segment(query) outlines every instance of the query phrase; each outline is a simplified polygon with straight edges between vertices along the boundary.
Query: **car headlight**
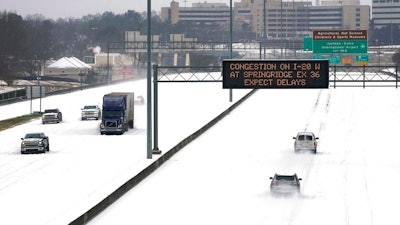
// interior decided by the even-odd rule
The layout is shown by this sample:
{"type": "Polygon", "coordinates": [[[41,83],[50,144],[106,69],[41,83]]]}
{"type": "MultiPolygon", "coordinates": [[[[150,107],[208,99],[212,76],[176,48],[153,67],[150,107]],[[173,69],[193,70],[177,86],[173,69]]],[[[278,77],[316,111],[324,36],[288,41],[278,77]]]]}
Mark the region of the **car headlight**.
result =
{"type": "Polygon", "coordinates": [[[21,143],[21,146],[25,146],[25,142],[23,140],[21,143]]]}
{"type": "Polygon", "coordinates": [[[38,146],[43,146],[43,142],[41,141],[39,141],[38,144],[38,146]]]}
{"type": "Polygon", "coordinates": [[[104,124],[102,122],[100,125],[101,130],[102,129],[104,129],[104,124]]]}

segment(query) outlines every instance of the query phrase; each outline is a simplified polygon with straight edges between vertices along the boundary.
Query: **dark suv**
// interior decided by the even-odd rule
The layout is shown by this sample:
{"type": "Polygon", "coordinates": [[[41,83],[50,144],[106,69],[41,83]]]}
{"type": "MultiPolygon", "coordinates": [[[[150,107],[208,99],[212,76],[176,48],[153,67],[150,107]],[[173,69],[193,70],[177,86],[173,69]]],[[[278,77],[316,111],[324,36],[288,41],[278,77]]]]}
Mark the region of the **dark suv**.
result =
{"type": "Polygon", "coordinates": [[[45,152],[50,150],[49,143],[49,138],[43,132],[39,132],[37,133],[28,133],[23,137],[25,138],[21,138],[21,154],[30,153],[45,153],[45,152]]]}
{"type": "Polygon", "coordinates": [[[62,114],[59,109],[55,108],[57,109],[46,109],[43,114],[42,117],[42,122],[43,124],[50,123],[58,123],[62,121],[62,114]]]}

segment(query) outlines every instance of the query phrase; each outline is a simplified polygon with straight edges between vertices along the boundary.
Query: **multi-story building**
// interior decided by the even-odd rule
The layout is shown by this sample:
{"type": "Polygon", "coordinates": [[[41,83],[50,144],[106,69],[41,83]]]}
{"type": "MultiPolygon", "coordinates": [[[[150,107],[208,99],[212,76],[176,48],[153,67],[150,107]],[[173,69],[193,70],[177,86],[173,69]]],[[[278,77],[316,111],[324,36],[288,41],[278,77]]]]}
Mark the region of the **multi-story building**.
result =
{"type": "MultiPolygon", "coordinates": [[[[370,5],[360,5],[358,0],[341,0],[317,1],[317,5],[313,6],[311,1],[279,0],[240,0],[240,2],[235,2],[233,8],[233,18],[235,30],[243,28],[243,24],[248,24],[248,27],[260,37],[264,37],[279,38],[283,37],[288,38],[302,37],[311,34],[313,30],[334,29],[344,29],[355,30],[359,29],[368,30],[370,18],[370,5]]],[[[197,22],[218,23],[227,25],[230,20],[230,9],[228,5],[223,3],[197,3],[192,5],[192,7],[180,7],[178,2],[172,1],[170,7],[166,7],[162,9],[161,14],[163,21],[169,20],[174,24],[181,20],[197,22]]]]}
{"type": "Polygon", "coordinates": [[[390,26],[394,24],[399,25],[400,23],[400,0],[373,0],[372,3],[372,23],[375,29],[379,29],[385,26],[390,26]]]}
{"type": "Polygon", "coordinates": [[[223,24],[227,23],[230,19],[230,8],[227,4],[223,3],[206,3],[208,2],[200,3],[193,3],[191,7],[180,7],[178,2],[172,1],[169,7],[163,7],[161,10],[161,17],[163,21],[171,20],[169,21],[173,24],[179,23],[177,22],[182,21],[188,21],[196,23],[218,23],[223,24]]]}
{"type": "MultiPolygon", "coordinates": [[[[360,5],[360,0],[324,0],[326,1],[322,1],[321,4],[323,6],[334,6],[351,5],[360,5]]],[[[320,3],[316,4],[319,5],[319,4],[320,3]]]]}
{"type": "Polygon", "coordinates": [[[310,33],[309,27],[310,25],[309,12],[312,7],[310,2],[300,2],[290,1],[270,0],[266,1],[260,0],[256,1],[252,0],[242,0],[241,2],[235,5],[235,16],[237,16],[239,21],[244,15],[244,13],[240,13],[243,9],[248,8],[250,9],[247,16],[253,19],[249,20],[253,31],[262,36],[265,33],[267,37],[273,38],[282,37],[290,37],[303,36],[310,33]]]}
{"type": "Polygon", "coordinates": [[[311,7],[309,13],[309,18],[310,30],[334,29],[357,30],[369,30],[370,11],[370,7],[367,5],[344,5],[342,6],[319,6],[311,7]]]}

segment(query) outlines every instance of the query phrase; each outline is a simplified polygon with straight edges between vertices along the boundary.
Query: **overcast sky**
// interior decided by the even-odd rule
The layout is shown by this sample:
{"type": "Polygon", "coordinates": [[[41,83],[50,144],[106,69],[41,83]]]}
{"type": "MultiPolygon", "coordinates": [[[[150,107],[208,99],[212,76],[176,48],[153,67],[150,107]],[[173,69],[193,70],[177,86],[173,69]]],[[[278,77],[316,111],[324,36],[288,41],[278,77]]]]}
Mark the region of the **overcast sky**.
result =
{"type": "MultiPolygon", "coordinates": [[[[80,18],[84,15],[102,13],[106,11],[110,11],[116,14],[124,13],[129,10],[133,10],[137,12],[142,12],[147,11],[147,0],[71,0],[0,0],[0,11],[5,11],[3,10],[14,12],[24,17],[28,15],[41,14],[47,18],[57,19],[58,18],[70,18],[68,17],[80,18]]],[[[162,7],[167,7],[172,0],[151,0],[151,10],[159,12],[162,7]]],[[[204,2],[207,0],[185,0],[174,0],[179,2],[181,6],[187,5],[188,7],[192,5],[193,2],[204,2]]],[[[229,4],[230,0],[209,0],[206,2],[219,3],[225,3],[229,4]]],[[[361,0],[361,4],[370,4],[371,0],[361,0]]],[[[241,0],[233,0],[233,2],[238,2],[241,0]]]]}

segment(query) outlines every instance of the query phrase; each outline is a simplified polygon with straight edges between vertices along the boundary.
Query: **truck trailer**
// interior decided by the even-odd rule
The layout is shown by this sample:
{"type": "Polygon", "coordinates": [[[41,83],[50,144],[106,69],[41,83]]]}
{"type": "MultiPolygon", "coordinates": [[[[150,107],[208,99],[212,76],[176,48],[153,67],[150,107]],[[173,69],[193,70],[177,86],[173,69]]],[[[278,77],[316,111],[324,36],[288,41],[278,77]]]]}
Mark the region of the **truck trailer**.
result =
{"type": "Polygon", "coordinates": [[[122,134],[130,128],[133,129],[134,127],[134,92],[113,92],[103,96],[102,113],[102,118],[100,126],[100,134],[122,134]]]}

